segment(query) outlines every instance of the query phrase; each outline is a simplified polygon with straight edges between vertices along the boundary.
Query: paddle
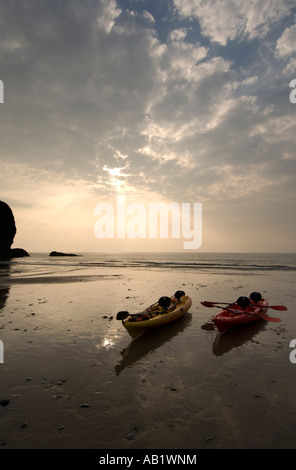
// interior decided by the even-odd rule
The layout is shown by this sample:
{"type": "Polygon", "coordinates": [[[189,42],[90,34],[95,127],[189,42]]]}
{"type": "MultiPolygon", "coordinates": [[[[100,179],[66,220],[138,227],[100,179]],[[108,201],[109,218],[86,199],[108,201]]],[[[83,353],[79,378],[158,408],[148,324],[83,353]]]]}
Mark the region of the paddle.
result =
{"type": "MultiPolygon", "coordinates": [[[[119,320],[124,320],[130,316],[131,317],[132,317],[143,314],[149,314],[149,313],[154,310],[151,310],[152,306],[157,305],[157,304],[158,303],[154,304],[145,310],[144,311],[133,314],[131,314],[127,311],[119,311],[116,316],[116,319],[119,320]]],[[[179,301],[172,305],[173,308],[179,301]]],[[[158,312],[160,313],[161,311],[156,310],[156,312],[158,312]]]]}
{"type": "Polygon", "coordinates": [[[129,315],[130,317],[130,313],[127,311],[119,311],[116,316],[116,320],[123,320],[127,318],[129,315]]]}
{"type": "MultiPolygon", "coordinates": [[[[243,310],[241,311],[235,310],[234,313],[239,314],[246,314],[254,316],[257,316],[267,321],[276,322],[281,322],[281,319],[279,318],[267,316],[261,313],[257,313],[259,314],[248,312],[247,310],[243,310]]],[[[224,307],[217,305],[212,305],[209,307],[215,307],[225,309],[225,307],[224,307]]],[[[226,307],[226,309],[230,310],[229,309],[229,307],[226,307]]],[[[203,304],[204,305],[204,302],[200,302],[203,304]]],[[[206,305],[204,306],[209,306],[210,305],[206,305]]]]}
{"type": "MultiPolygon", "coordinates": [[[[219,303],[225,305],[234,305],[235,303],[236,302],[231,303],[221,302],[217,302],[203,301],[205,302],[201,302],[204,306],[209,307],[214,307],[219,303]]],[[[277,305],[271,306],[269,305],[264,308],[268,308],[280,311],[284,311],[288,310],[286,306],[277,305]]],[[[225,307],[220,307],[223,308],[225,307]]]]}
{"type": "MultiPolygon", "coordinates": [[[[119,320],[123,320],[127,318],[129,316],[135,316],[140,314],[138,313],[142,313],[144,312],[140,312],[133,314],[131,314],[127,311],[119,311],[116,316],[116,319],[119,320]]],[[[158,302],[156,302],[154,303],[145,309],[145,312],[149,312],[158,305],[158,302]]]]}

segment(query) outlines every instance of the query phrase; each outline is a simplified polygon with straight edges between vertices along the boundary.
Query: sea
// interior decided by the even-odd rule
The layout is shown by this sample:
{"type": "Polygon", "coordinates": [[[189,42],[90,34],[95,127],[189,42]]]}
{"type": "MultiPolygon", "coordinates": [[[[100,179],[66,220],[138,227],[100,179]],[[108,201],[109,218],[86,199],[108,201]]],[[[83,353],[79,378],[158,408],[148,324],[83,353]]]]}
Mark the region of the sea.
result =
{"type": "Polygon", "coordinates": [[[183,252],[153,253],[149,252],[145,253],[79,253],[74,256],[49,256],[49,253],[31,253],[30,257],[20,258],[15,258],[11,264],[19,272],[26,273],[47,270],[53,267],[56,271],[63,270],[84,268],[108,268],[156,270],[168,271],[177,269],[183,271],[196,271],[208,273],[233,274],[237,272],[244,273],[261,273],[267,271],[272,271],[287,272],[296,270],[296,253],[207,253],[184,251],[183,252]]]}

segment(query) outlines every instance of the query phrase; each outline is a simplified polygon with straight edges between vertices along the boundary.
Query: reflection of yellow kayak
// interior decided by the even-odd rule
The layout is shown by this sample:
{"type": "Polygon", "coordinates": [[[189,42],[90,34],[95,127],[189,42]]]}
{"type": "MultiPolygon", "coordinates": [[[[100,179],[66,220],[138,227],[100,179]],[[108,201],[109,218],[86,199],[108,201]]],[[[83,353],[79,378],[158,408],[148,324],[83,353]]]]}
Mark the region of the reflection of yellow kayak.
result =
{"type": "Polygon", "coordinates": [[[126,368],[133,367],[138,361],[142,361],[146,357],[154,353],[157,349],[161,347],[167,342],[171,340],[176,336],[182,333],[190,324],[192,317],[190,313],[183,316],[184,317],[177,321],[172,323],[168,328],[158,328],[148,331],[143,335],[130,339],[129,345],[123,349],[120,353],[122,357],[119,363],[115,367],[116,376],[118,375],[126,368]]]}
{"type": "Polygon", "coordinates": [[[139,314],[131,315],[126,312],[119,312],[117,315],[117,319],[122,319],[123,325],[132,337],[136,337],[154,328],[169,324],[184,316],[185,313],[190,309],[192,302],[191,298],[182,291],[178,291],[171,298],[167,297],[161,297],[158,302],[147,308],[139,314]],[[124,318],[124,314],[126,314],[126,318],[124,318]]]}

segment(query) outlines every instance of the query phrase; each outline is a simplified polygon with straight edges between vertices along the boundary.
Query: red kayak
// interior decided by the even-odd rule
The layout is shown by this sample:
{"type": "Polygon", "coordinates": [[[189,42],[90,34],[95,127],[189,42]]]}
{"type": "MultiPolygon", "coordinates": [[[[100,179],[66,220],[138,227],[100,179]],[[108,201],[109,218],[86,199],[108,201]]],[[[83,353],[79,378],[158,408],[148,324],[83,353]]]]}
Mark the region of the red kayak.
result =
{"type": "Polygon", "coordinates": [[[237,301],[230,305],[224,308],[217,314],[212,318],[212,322],[216,325],[218,329],[221,333],[226,331],[231,328],[247,324],[253,322],[258,321],[267,312],[269,303],[266,299],[262,298],[256,302],[255,302],[247,297],[240,297],[237,301]]]}

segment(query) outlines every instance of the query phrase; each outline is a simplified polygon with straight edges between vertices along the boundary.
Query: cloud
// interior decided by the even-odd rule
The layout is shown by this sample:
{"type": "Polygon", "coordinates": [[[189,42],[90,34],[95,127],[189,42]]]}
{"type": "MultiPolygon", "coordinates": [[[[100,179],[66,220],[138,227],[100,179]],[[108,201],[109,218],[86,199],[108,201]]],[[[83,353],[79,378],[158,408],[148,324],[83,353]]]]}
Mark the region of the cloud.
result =
{"type": "Polygon", "coordinates": [[[113,25],[119,10],[114,8],[115,2],[109,2],[113,8],[107,8],[108,2],[90,2],[87,9],[74,0],[70,6],[50,7],[47,1],[42,4],[46,7],[34,10],[34,5],[26,12],[21,4],[15,4],[14,10],[2,5],[2,18],[6,18],[5,34],[20,44],[18,53],[14,50],[4,51],[3,68],[3,78],[7,100],[5,119],[1,127],[2,156],[20,161],[27,160],[44,167],[67,172],[78,169],[85,174],[91,172],[91,163],[99,153],[103,165],[110,159],[110,141],[114,142],[137,125],[145,110],[145,97],[151,93],[154,85],[153,65],[149,49],[151,34],[149,30],[139,28],[136,19],[127,13],[118,28],[113,25]],[[15,128],[20,133],[16,142],[14,134],[15,128]]]}
{"type": "Polygon", "coordinates": [[[296,51],[296,24],[294,24],[294,25],[287,28],[285,30],[281,36],[277,41],[276,50],[276,56],[280,57],[284,57],[289,56],[295,53],[296,51]]]}
{"type": "Polygon", "coordinates": [[[177,9],[181,16],[186,17],[195,17],[199,20],[203,35],[210,37],[212,41],[214,41],[224,46],[231,40],[241,40],[244,38],[251,39],[257,37],[264,37],[273,25],[289,14],[290,7],[288,2],[281,0],[270,0],[262,2],[261,0],[254,0],[247,2],[240,0],[209,0],[205,1],[201,0],[174,0],[177,9]]]}
{"type": "Polygon", "coordinates": [[[272,188],[277,188],[277,197],[292,204],[295,157],[294,109],[289,100],[291,73],[295,70],[294,47],[295,25],[287,17],[290,3],[284,1],[250,2],[223,0],[218,5],[212,0],[205,1],[137,2],[100,0],[53,2],[32,0],[30,4],[14,1],[0,4],[0,50],[1,76],[5,89],[5,104],[0,104],[1,173],[0,178],[3,195],[20,207],[34,208],[55,218],[57,214],[68,213],[67,222],[73,217],[75,205],[79,219],[90,222],[92,215],[85,216],[85,210],[92,214],[95,204],[124,192],[130,197],[181,202],[187,201],[207,203],[213,213],[225,201],[236,211],[239,204],[246,204],[250,213],[257,197],[267,205],[275,197],[272,188]]]}
{"type": "Polygon", "coordinates": [[[121,12],[120,8],[118,8],[115,0],[102,0],[101,5],[101,11],[97,12],[99,13],[97,17],[97,22],[100,28],[102,28],[105,32],[110,33],[110,32],[115,24],[116,18],[119,16],[121,12]]]}

